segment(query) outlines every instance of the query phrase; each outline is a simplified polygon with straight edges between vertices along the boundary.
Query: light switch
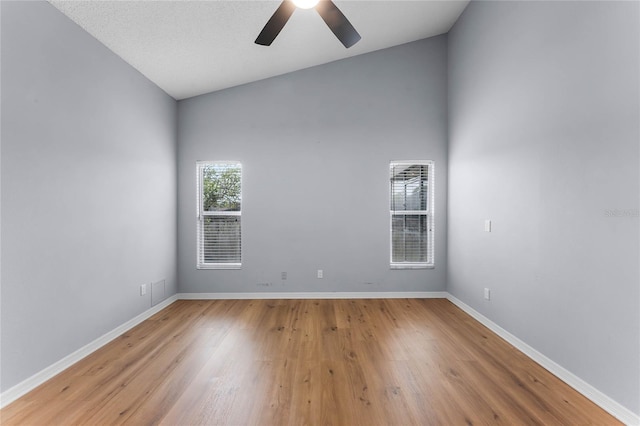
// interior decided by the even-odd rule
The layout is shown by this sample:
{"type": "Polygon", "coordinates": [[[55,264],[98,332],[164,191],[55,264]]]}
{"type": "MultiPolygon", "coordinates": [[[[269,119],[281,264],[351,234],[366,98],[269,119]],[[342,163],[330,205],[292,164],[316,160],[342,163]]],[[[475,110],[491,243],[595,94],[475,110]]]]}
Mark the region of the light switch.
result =
{"type": "Polygon", "coordinates": [[[485,219],[484,226],[484,230],[487,232],[491,232],[491,220],[487,219],[485,219]]]}

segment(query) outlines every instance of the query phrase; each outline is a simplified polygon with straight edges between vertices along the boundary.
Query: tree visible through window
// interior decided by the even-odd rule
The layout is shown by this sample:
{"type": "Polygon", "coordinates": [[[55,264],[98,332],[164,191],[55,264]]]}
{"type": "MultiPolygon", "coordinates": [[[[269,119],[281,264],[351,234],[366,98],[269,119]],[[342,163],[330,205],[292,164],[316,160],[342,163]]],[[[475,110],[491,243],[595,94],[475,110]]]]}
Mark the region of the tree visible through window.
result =
{"type": "Polygon", "coordinates": [[[241,164],[232,162],[198,162],[197,166],[198,178],[198,259],[197,266],[201,269],[221,269],[240,268],[241,262],[241,164]]]}
{"type": "Polygon", "coordinates": [[[433,178],[433,161],[415,161],[411,162],[390,162],[390,210],[391,232],[391,267],[396,268],[416,268],[433,266],[433,234],[432,230],[433,178]]]}

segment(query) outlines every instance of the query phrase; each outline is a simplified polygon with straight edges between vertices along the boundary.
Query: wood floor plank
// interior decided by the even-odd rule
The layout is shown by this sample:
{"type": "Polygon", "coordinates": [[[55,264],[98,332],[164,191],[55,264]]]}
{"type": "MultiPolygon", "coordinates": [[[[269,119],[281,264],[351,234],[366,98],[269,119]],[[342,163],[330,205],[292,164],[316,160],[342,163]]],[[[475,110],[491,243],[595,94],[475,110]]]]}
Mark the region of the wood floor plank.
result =
{"type": "Polygon", "coordinates": [[[377,299],[363,300],[179,300],[0,411],[0,423],[10,425],[82,425],[91,424],[164,425],[432,425],[619,425],[618,421],[445,299],[377,299]]]}

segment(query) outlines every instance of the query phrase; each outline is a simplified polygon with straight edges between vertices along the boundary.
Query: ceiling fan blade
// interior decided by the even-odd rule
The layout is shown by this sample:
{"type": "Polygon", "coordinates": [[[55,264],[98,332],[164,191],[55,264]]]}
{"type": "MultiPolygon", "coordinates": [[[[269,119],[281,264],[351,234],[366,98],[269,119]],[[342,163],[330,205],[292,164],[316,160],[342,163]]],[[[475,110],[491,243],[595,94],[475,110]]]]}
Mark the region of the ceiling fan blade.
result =
{"type": "Polygon", "coordinates": [[[331,0],[320,0],[315,8],[328,26],[335,35],[347,49],[359,41],[361,37],[345,16],[331,0]]]}
{"type": "Polygon", "coordinates": [[[254,42],[260,45],[269,46],[274,40],[280,32],[296,8],[296,6],[289,0],[283,0],[278,8],[271,17],[254,42]]]}

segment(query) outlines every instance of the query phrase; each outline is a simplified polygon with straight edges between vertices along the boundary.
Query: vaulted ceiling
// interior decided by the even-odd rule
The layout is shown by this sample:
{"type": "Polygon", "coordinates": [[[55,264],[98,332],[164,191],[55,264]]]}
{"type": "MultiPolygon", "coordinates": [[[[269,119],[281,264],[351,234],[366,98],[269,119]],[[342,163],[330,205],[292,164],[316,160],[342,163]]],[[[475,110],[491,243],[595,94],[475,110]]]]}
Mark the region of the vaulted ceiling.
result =
{"type": "Polygon", "coordinates": [[[213,0],[203,1],[182,0],[160,1],[79,1],[49,0],[53,5],[174,98],[182,99],[389,47],[441,34],[448,32],[469,1],[446,0],[442,1],[423,0],[405,1],[350,0],[334,0],[363,38],[348,50],[340,43],[314,9],[297,9],[273,44],[268,47],[257,45],[253,42],[281,1],[234,0],[220,1],[213,0]]]}

